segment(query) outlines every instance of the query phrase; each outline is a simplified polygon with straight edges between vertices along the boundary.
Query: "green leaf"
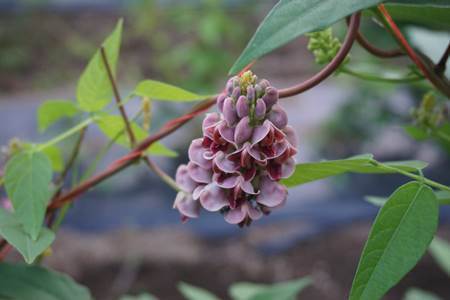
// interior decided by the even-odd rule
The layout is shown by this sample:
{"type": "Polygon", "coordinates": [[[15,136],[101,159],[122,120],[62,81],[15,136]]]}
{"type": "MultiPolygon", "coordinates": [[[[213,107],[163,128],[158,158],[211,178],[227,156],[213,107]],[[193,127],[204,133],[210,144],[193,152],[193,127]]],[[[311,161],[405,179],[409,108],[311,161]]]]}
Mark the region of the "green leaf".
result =
{"type": "Polygon", "coordinates": [[[40,105],[38,109],[38,127],[40,132],[44,132],[47,128],[59,120],[65,117],[72,117],[76,115],[79,111],[77,107],[74,103],[69,100],[47,100],[40,105]]]}
{"type": "Polygon", "coordinates": [[[429,250],[431,254],[443,271],[445,271],[450,277],[450,243],[436,236],[433,240],[430,245],[429,250]]]}
{"type": "Polygon", "coordinates": [[[273,8],[259,26],[256,32],[246,47],[241,55],[230,70],[230,74],[234,74],[238,72],[254,60],[276,49],[303,34],[325,28],[347,16],[357,11],[379,4],[383,0],[280,0],[273,8]]]}
{"type": "Polygon", "coordinates": [[[450,203],[450,192],[446,191],[439,191],[435,192],[436,196],[438,199],[440,204],[443,205],[449,205],[450,203]]]}
{"type": "Polygon", "coordinates": [[[293,299],[305,288],[311,284],[311,280],[306,277],[305,278],[295,279],[295,280],[269,285],[256,284],[244,282],[238,283],[232,285],[229,292],[233,299],[238,300],[270,300],[274,299],[281,300],[289,300],[293,299]]]}
{"type": "Polygon", "coordinates": [[[29,266],[21,264],[14,264],[2,263],[0,266],[0,299],[22,300],[26,299],[41,300],[91,300],[92,298],[88,290],[82,286],[73,281],[69,276],[37,266],[29,266]]]}
{"type": "Polygon", "coordinates": [[[387,202],[388,198],[375,196],[366,196],[365,199],[366,201],[375,206],[381,207],[387,202]]]}
{"type": "Polygon", "coordinates": [[[202,100],[208,97],[208,96],[196,94],[178,87],[161,82],[152,80],[144,80],[139,83],[135,89],[134,94],[143,97],[147,97],[153,100],[184,102],[197,101],[202,100]]]}
{"type": "Polygon", "coordinates": [[[5,186],[7,194],[13,205],[16,216],[22,223],[26,232],[31,236],[33,240],[37,239],[41,229],[46,209],[50,196],[50,191],[49,187],[52,177],[52,168],[51,163],[45,154],[38,152],[23,152],[16,155],[8,161],[5,171],[5,186]]]}
{"type": "Polygon", "coordinates": [[[325,178],[345,173],[368,165],[373,158],[373,155],[367,154],[346,159],[325,161],[314,163],[309,163],[297,164],[295,171],[292,176],[286,179],[282,180],[282,183],[289,187],[290,187],[325,178]]]}
{"type": "MultiPolygon", "coordinates": [[[[101,56],[100,50],[97,50],[80,77],[77,88],[77,98],[80,108],[88,112],[93,112],[102,110],[111,101],[113,94],[112,88],[107,71],[101,56]]],[[[113,32],[107,37],[102,46],[104,47],[107,59],[113,74],[115,77],[117,63],[119,55],[123,22],[121,18],[118,22],[113,32]]]]}
{"type": "Polygon", "coordinates": [[[450,29],[450,6],[446,8],[442,7],[428,6],[409,6],[393,4],[388,4],[386,8],[395,21],[407,23],[415,25],[423,25],[434,28],[438,30],[446,30],[450,29]]]}
{"type": "Polygon", "coordinates": [[[25,232],[22,225],[19,220],[17,220],[14,214],[6,212],[4,209],[0,208],[0,235],[19,251],[28,264],[32,264],[36,257],[46,250],[50,246],[54,240],[55,236],[53,232],[47,228],[43,228],[39,234],[38,238],[34,240],[25,232]]]}
{"type": "Polygon", "coordinates": [[[425,6],[444,7],[450,7],[450,1],[446,0],[389,0],[388,3],[395,3],[407,5],[412,6],[425,6]]]}
{"type": "Polygon", "coordinates": [[[439,209],[437,199],[430,188],[417,182],[410,182],[398,188],[391,196],[387,202],[381,209],[373,225],[361,257],[351,290],[349,300],[374,300],[379,299],[405,275],[413,268],[426,251],[437,229],[439,209]]]}
{"type": "Polygon", "coordinates": [[[406,300],[441,300],[441,298],[434,294],[417,288],[412,288],[408,289],[403,299],[406,300]]]}
{"type": "Polygon", "coordinates": [[[408,126],[404,126],[404,129],[407,133],[410,136],[414,139],[420,141],[426,140],[430,136],[426,131],[421,128],[415,126],[409,125],[408,126]]]}
{"type": "Polygon", "coordinates": [[[48,146],[41,151],[48,157],[51,162],[52,167],[53,171],[58,172],[62,171],[62,170],[64,166],[64,162],[62,154],[61,149],[55,145],[50,145],[52,146],[48,146]]]}
{"type": "Polygon", "coordinates": [[[147,293],[143,293],[145,294],[136,295],[138,296],[126,295],[121,297],[120,300],[157,300],[157,298],[152,295],[151,295],[147,293]]]}
{"type": "MultiPolygon", "coordinates": [[[[115,142],[123,147],[130,148],[130,141],[127,134],[125,130],[125,123],[121,117],[117,115],[103,115],[96,119],[96,122],[102,132],[110,139],[116,139],[115,142]]],[[[152,144],[147,151],[148,154],[158,156],[176,157],[177,153],[163,145],[162,143],[158,142],[152,144]]],[[[139,142],[145,139],[149,135],[146,131],[137,124],[135,122],[131,122],[131,126],[136,139],[139,142]]]]}
{"type": "Polygon", "coordinates": [[[188,300],[219,300],[219,298],[210,292],[204,289],[182,282],[181,281],[178,285],[178,289],[183,296],[188,300]]]}

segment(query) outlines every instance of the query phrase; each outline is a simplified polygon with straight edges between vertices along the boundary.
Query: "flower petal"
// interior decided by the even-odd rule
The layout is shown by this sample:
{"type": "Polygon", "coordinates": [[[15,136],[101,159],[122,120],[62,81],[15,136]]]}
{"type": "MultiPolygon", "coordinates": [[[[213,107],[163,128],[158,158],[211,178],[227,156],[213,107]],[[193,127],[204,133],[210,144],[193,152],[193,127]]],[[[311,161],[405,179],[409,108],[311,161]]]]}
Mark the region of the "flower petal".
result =
{"type": "Polygon", "coordinates": [[[272,125],[271,125],[270,121],[266,120],[262,125],[255,127],[252,137],[252,145],[254,145],[263,140],[267,135],[270,131],[272,125]]]}
{"type": "Polygon", "coordinates": [[[287,189],[283,185],[271,180],[269,177],[265,176],[261,178],[260,187],[260,193],[256,199],[257,202],[268,207],[275,207],[280,205],[284,202],[287,197],[287,189]]]}
{"type": "Polygon", "coordinates": [[[295,159],[291,157],[283,164],[282,165],[282,171],[281,178],[287,178],[291,176],[294,173],[296,165],[294,164],[296,163],[295,159]]]}
{"type": "Polygon", "coordinates": [[[250,180],[248,181],[243,180],[243,178],[241,178],[240,185],[241,190],[248,194],[252,194],[255,195],[259,193],[260,192],[255,192],[255,190],[250,180]]]}
{"type": "Polygon", "coordinates": [[[234,138],[234,133],[235,129],[228,126],[227,126],[226,122],[223,122],[218,125],[218,127],[219,133],[223,139],[229,143],[233,144],[235,143],[234,138]]]}
{"type": "Polygon", "coordinates": [[[192,141],[190,146],[188,152],[189,159],[197,164],[202,167],[208,169],[206,168],[211,168],[211,161],[208,160],[204,158],[203,154],[204,154],[206,150],[202,145],[203,140],[204,139],[200,138],[199,139],[195,139],[192,141]]]}
{"type": "Polygon", "coordinates": [[[188,168],[187,166],[183,164],[178,167],[175,178],[176,178],[176,183],[186,192],[190,193],[196,188],[198,184],[191,178],[189,174],[188,168]]]}
{"type": "Polygon", "coordinates": [[[298,146],[298,138],[292,126],[288,125],[283,129],[284,134],[285,133],[287,141],[295,148],[299,147],[298,146]]]}
{"type": "Polygon", "coordinates": [[[208,113],[202,123],[202,127],[203,135],[207,136],[212,139],[212,134],[214,131],[213,127],[220,121],[220,115],[217,113],[208,113]]]}
{"type": "Polygon", "coordinates": [[[277,104],[272,107],[272,109],[268,115],[268,120],[270,120],[276,127],[281,129],[285,127],[286,127],[288,120],[287,115],[283,108],[279,105],[277,104]]]}
{"type": "Polygon", "coordinates": [[[174,207],[183,215],[190,218],[197,218],[199,215],[200,207],[200,203],[197,201],[193,200],[191,196],[186,194],[183,192],[179,192],[176,197],[174,207]]]}
{"type": "Polygon", "coordinates": [[[252,135],[253,130],[249,123],[250,121],[249,117],[247,116],[240,120],[236,126],[235,132],[234,135],[234,140],[237,144],[241,144],[249,140],[252,135]]]}
{"type": "Polygon", "coordinates": [[[187,167],[190,176],[195,182],[200,183],[210,183],[211,181],[212,173],[211,169],[205,169],[196,164],[192,162],[189,162],[187,167]]]}
{"type": "Polygon", "coordinates": [[[215,173],[213,176],[213,182],[218,186],[222,188],[229,189],[233,188],[238,185],[239,181],[239,175],[235,174],[215,173]]]}
{"type": "Polygon", "coordinates": [[[204,189],[200,196],[200,202],[203,207],[204,208],[209,211],[217,211],[224,207],[228,205],[228,203],[226,195],[224,190],[218,186],[214,184],[208,184],[204,189]]]}
{"type": "Polygon", "coordinates": [[[214,164],[222,171],[226,173],[232,173],[236,172],[239,168],[239,166],[238,162],[229,160],[221,150],[216,157],[214,159],[214,164]]]}
{"type": "Polygon", "coordinates": [[[242,208],[240,205],[238,208],[232,209],[225,213],[224,217],[225,221],[231,224],[237,224],[241,222],[245,219],[246,215],[246,213],[242,208]]]}
{"type": "Polygon", "coordinates": [[[254,207],[249,201],[242,203],[243,209],[246,213],[252,220],[256,220],[260,219],[263,215],[263,213],[258,209],[254,207]]]}
{"type": "Polygon", "coordinates": [[[206,185],[200,185],[196,187],[192,193],[192,196],[194,200],[198,200],[206,185]]]}

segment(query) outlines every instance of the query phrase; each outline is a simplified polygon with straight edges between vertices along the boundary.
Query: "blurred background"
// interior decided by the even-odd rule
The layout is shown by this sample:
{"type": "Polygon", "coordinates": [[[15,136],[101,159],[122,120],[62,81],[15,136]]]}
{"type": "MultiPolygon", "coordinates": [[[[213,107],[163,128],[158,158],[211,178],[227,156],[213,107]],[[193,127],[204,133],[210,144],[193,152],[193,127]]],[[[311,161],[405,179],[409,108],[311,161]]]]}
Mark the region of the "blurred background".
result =
{"type": "MultiPolygon", "coordinates": [[[[363,200],[368,195],[386,197],[407,180],[401,176],[345,175],[291,189],[286,206],[247,228],[241,229],[225,223],[220,215],[204,212],[201,217],[182,225],[178,212],[171,208],[176,193],[143,166],[133,166],[80,197],[73,205],[53,247],[53,254],[45,260],[45,264],[67,273],[90,288],[97,299],[118,299],[120,295],[150,292],[162,299],[183,299],[174,287],[181,281],[204,287],[227,300],[227,286],[236,281],[276,282],[309,275],[315,283],[301,294],[301,299],[345,299],[372,221],[379,209],[363,200]]],[[[77,80],[89,59],[120,17],[125,19],[118,78],[121,94],[126,95],[143,79],[161,80],[200,93],[212,93],[222,90],[227,78],[227,72],[275,1],[201,0],[184,1],[122,0],[0,0],[0,145],[7,146],[12,138],[37,142],[44,141],[74,125],[75,121],[61,121],[44,135],[37,133],[36,111],[40,103],[49,99],[74,99],[77,80]]],[[[446,184],[450,184],[449,143],[438,139],[416,140],[404,130],[404,126],[416,124],[411,111],[420,105],[423,95],[430,90],[425,86],[368,82],[339,73],[312,90],[281,102],[300,138],[299,162],[343,158],[362,153],[373,153],[378,160],[420,159],[430,163],[425,175],[446,184]]],[[[306,47],[307,39],[303,37],[259,60],[252,70],[261,78],[267,78],[275,87],[284,88],[305,79],[320,68],[306,47]]],[[[449,279],[427,254],[418,265],[385,299],[400,299],[408,287],[417,286],[445,297],[450,295],[449,279]]],[[[179,154],[176,158],[155,158],[156,162],[172,176],[179,164],[186,162],[189,142],[200,135],[200,117],[162,141],[179,154]]],[[[436,60],[443,51],[450,36],[439,28],[414,27],[404,21],[402,28],[416,47],[436,60]]],[[[387,73],[391,67],[408,70],[408,59],[384,60],[371,57],[355,44],[349,63],[367,71],[387,73]]],[[[93,158],[107,141],[97,129],[90,127],[76,169],[80,172],[89,168],[93,158]]],[[[168,103],[154,103],[152,130],[188,109],[189,105],[168,103]]],[[[362,29],[379,47],[391,48],[396,45],[382,29],[365,17],[362,29]]],[[[449,240],[450,207],[443,207],[439,235],[449,240]]],[[[99,170],[127,150],[116,145],[99,166],[99,170]]],[[[140,99],[134,99],[126,105],[130,113],[140,108],[140,99]]],[[[338,24],[332,29],[340,39],[345,35],[345,24],[338,24]]],[[[66,157],[73,140],[62,144],[66,157]]],[[[445,101],[437,96],[439,105],[445,101]]]]}

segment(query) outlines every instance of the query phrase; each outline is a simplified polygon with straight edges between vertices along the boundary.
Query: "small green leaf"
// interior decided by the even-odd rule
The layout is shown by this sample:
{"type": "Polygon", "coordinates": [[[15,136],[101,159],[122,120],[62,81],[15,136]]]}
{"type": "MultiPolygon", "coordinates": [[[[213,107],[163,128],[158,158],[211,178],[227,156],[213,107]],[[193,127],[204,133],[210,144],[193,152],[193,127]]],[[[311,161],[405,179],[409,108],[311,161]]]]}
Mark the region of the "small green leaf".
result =
{"type": "Polygon", "coordinates": [[[408,289],[403,299],[404,300],[441,300],[441,298],[434,294],[427,291],[422,290],[417,288],[412,288],[408,289]]]}
{"type": "Polygon", "coordinates": [[[13,205],[16,216],[22,223],[26,232],[31,236],[33,240],[37,239],[41,229],[46,209],[50,196],[50,191],[49,187],[52,177],[52,168],[51,163],[45,154],[38,152],[23,152],[16,155],[8,161],[5,171],[5,186],[7,194],[13,205]]]}
{"type": "Polygon", "coordinates": [[[445,271],[450,277],[450,243],[436,236],[431,243],[429,249],[430,252],[433,257],[439,265],[443,271],[445,271]]]}
{"type": "Polygon", "coordinates": [[[413,268],[426,251],[437,229],[439,211],[437,199],[430,188],[418,182],[411,182],[402,186],[395,191],[380,211],[373,225],[361,257],[351,290],[349,300],[378,300],[405,275],[413,268]]]}
{"type": "Polygon", "coordinates": [[[47,100],[40,105],[38,109],[38,127],[40,132],[44,132],[47,128],[59,120],[65,117],[69,118],[75,116],[79,111],[75,104],[69,100],[47,100]]]}
{"type": "Polygon", "coordinates": [[[21,264],[16,264],[2,263],[0,266],[0,299],[23,300],[27,299],[40,300],[91,300],[92,298],[88,290],[71,279],[69,276],[37,266],[29,266],[21,264]]]}
{"type": "MultiPolygon", "coordinates": [[[[77,88],[77,98],[80,108],[88,112],[93,112],[102,110],[111,101],[113,94],[112,88],[107,71],[101,56],[100,50],[97,50],[80,77],[77,88]]],[[[117,63],[119,55],[123,22],[121,18],[118,22],[113,32],[107,38],[102,45],[105,50],[107,59],[113,74],[115,77],[117,63]]]]}
{"type": "Polygon", "coordinates": [[[219,298],[210,292],[204,289],[182,282],[181,281],[178,285],[178,289],[183,296],[188,300],[220,300],[219,298]]]}
{"type": "Polygon", "coordinates": [[[389,0],[388,3],[395,3],[402,4],[410,6],[424,6],[443,7],[450,7],[450,1],[446,0],[389,0]]]}
{"type": "Polygon", "coordinates": [[[199,95],[191,92],[172,85],[167,84],[162,82],[151,80],[144,80],[137,85],[134,92],[137,96],[146,97],[155,100],[169,101],[184,102],[196,101],[203,100],[209,96],[199,95]]]}
{"type": "Polygon", "coordinates": [[[64,166],[64,162],[62,154],[61,149],[55,145],[50,145],[52,146],[48,146],[41,151],[48,157],[51,162],[52,167],[53,171],[58,172],[62,171],[62,170],[64,166]]]}
{"type": "Polygon", "coordinates": [[[375,206],[381,207],[387,202],[388,198],[375,196],[366,196],[365,199],[366,201],[375,206]]]}
{"type": "Polygon", "coordinates": [[[256,32],[238,59],[230,70],[230,74],[234,74],[240,71],[247,65],[256,59],[306,33],[323,29],[351,14],[357,11],[379,4],[383,0],[281,0],[272,9],[259,26],[256,32]]]}
{"type": "Polygon", "coordinates": [[[25,232],[22,225],[12,213],[8,213],[0,207],[0,235],[19,251],[27,263],[30,264],[43,252],[51,245],[54,240],[55,236],[51,230],[44,228],[40,231],[38,238],[34,240],[25,232]]]}
{"type": "Polygon", "coordinates": [[[238,300],[270,300],[274,299],[281,300],[289,300],[293,299],[305,288],[311,284],[311,280],[307,277],[270,285],[266,285],[249,283],[245,282],[237,283],[232,285],[229,292],[233,299],[238,300]]]}
{"type": "Polygon", "coordinates": [[[363,155],[346,159],[325,161],[314,163],[309,163],[297,164],[295,171],[292,176],[286,179],[282,180],[282,183],[289,187],[290,187],[325,178],[349,172],[359,167],[366,166],[369,164],[372,159],[372,155],[363,155]]]}
{"type": "MultiPolygon", "coordinates": [[[[125,124],[121,116],[115,115],[104,115],[96,119],[96,122],[102,132],[110,139],[116,139],[115,142],[123,147],[130,148],[130,142],[127,134],[125,130],[125,124]]],[[[159,156],[176,157],[177,153],[163,145],[162,143],[156,141],[146,152],[151,155],[159,156]]],[[[145,139],[149,134],[137,124],[131,121],[131,126],[137,141],[139,142],[145,139]]]]}
{"type": "Polygon", "coordinates": [[[404,126],[404,129],[409,136],[416,140],[421,141],[422,141],[430,137],[430,136],[426,131],[421,128],[415,126],[409,125],[408,126],[404,126]]]}
{"type": "Polygon", "coordinates": [[[450,205],[450,192],[446,191],[437,191],[436,193],[435,191],[436,196],[438,199],[440,204],[443,205],[450,205]]]}

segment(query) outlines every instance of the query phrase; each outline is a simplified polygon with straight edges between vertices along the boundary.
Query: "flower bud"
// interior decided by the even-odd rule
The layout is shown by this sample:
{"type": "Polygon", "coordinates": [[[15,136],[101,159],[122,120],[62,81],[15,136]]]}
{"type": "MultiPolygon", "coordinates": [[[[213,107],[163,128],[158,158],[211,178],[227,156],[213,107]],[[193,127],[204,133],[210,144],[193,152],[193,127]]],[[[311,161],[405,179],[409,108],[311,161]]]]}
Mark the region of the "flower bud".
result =
{"type": "Polygon", "coordinates": [[[266,113],[266,105],[264,101],[261,98],[257,100],[255,108],[255,116],[257,120],[263,119],[266,113]]]}
{"type": "Polygon", "coordinates": [[[269,111],[276,102],[277,104],[278,98],[278,90],[272,87],[267,87],[269,88],[266,88],[265,94],[262,98],[264,101],[266,105],[267,109],[269,109],[269,111]]]}
{"type": "Polygon", "coordinates": [[[272,109],[268,115],[268,120],[272,122],[277,128],[282,129],[287,126],[287,115],[283,108],[281,106],[277,105],[274,105],[272,109]]]}
{"type": "Polygon", "coordinates": [[[252,135],[253,130],[252,129],[249,123],[249,121],[250,121],[248,116],[247,116],[243,118],[242,118],[236,126],[235,135],[234,134],[234,139],[237,144],[241,144],[246,141],[249,140],[252,135]]]}
{"type": "Polygon", "coordinates": [[[249,113],[249,104],[246,96],[241,95],[238,100],[236,104],[236,108],[238,117],[241,118],[242,118],[248,115],[249,113]]]}
{"type": "Polygon", "coordinates": [[[247,89],[247,94],[248,102],[251,103],[256,100],[255,93],[255,89],[251,86],[250,85],[247,89]]]}
{"type": "Polygon", "coordinates": [[[226,94],[221,93],[223,94],[220,94],[217,98],[217,100],[216,100],[219,111],[222,112],[223,110],[223,108],[224,102],[227,96],[226,95],[226,94]]]}
{"type": "Polygon", "coordinates": [[[232,126],[237,120],[237,115],[236,108],[231,97],[227,97],[224,102],[223,108],[223,112],[224,118],[229,126],[232,126]]]}
{"type": "Polygon", "coordinates": [[[240,87],[238,87],[234,88],[234,89],[231,96],[234,99],[232,100],[237,100],[238,98],[241,94],[241,92],[240,87]]]}

